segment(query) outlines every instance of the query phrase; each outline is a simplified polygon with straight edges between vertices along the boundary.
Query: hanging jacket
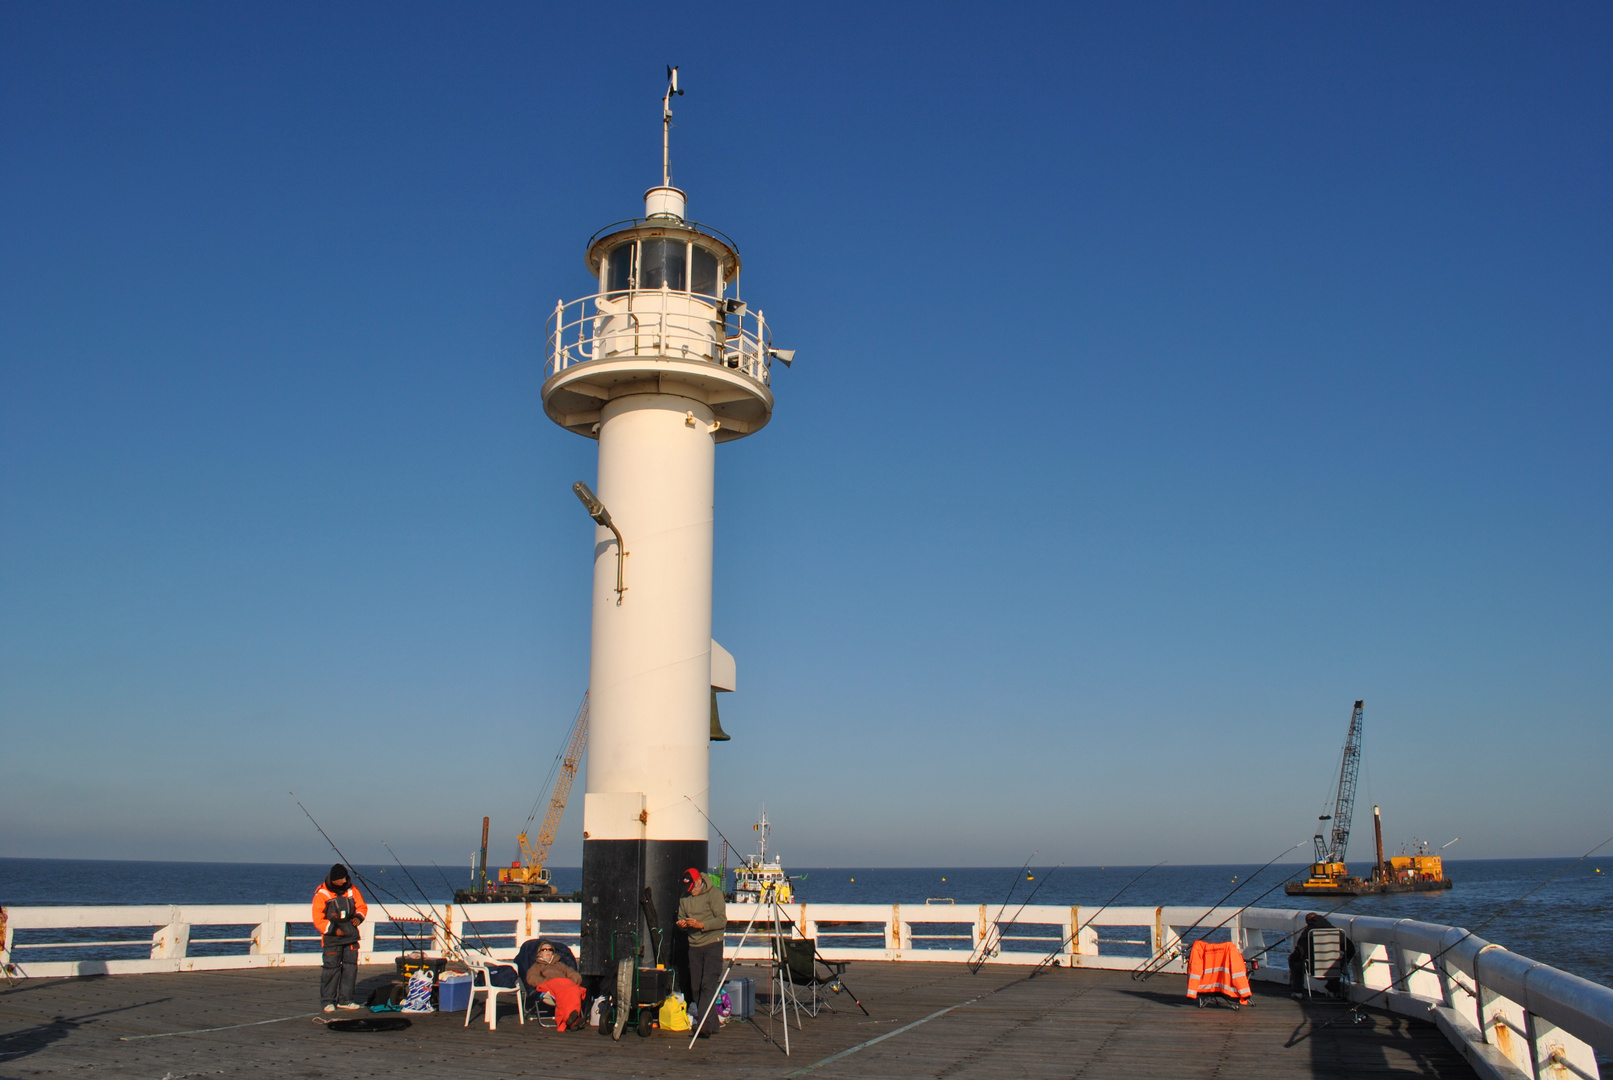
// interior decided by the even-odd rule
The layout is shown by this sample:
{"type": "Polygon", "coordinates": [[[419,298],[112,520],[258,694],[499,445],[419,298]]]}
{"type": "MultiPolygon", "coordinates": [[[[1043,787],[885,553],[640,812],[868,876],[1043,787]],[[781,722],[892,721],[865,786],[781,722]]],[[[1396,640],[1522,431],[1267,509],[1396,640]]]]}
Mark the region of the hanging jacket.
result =
{"type": "Polygon", "coordinates": [[[1248,1001],[1252,996],[1242,952],[1231,942],[1209,943],[1199,939],[1193,943],[1189,957],[1187,998],[1194,999],[1201,993],[1222,993],[1240,1002],[1248,1001]]]}
{"type": "Polygon", "coordinates": [[[314,894],[311,911],[313,924],[320,935],[323,947],[356,946],[359,940],[359,925],[367,915],[367,905],[356,885],[351,883],[338,894],[327,881],[321,885],[314,894]]]}

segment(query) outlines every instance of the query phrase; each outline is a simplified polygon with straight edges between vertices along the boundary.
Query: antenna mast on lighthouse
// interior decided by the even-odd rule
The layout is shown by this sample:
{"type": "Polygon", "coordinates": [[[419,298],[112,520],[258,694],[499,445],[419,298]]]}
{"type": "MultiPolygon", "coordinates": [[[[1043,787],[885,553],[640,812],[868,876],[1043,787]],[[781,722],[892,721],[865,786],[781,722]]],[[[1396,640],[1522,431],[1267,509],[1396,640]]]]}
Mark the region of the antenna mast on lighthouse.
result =
{"type": "Polygon", "coordinates": [[[669,133],[673,114],[670,104],[672,97],[682,95],[683,91],[678,88],[678,67],[670,65],[667,69],[668,87],[663,99],[663,187],[671,187],[669,155],[669,133]]]}

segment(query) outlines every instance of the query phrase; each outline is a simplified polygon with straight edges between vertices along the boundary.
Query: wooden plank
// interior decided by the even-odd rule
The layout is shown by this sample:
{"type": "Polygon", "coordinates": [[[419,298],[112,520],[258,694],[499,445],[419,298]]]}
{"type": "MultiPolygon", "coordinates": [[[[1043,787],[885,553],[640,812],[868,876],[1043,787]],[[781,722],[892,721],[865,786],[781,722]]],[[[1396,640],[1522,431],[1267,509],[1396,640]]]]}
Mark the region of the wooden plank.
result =
{"type": "MultiPolygon", "coordinates": [[[[1186,1000],[1181,976],[1160,976],[1141,984],[1118,972],[1054,969],[1026,983],[1026,968],[991,967],[972,975],[961,964],[856,963],[845,977],[874,1015],[866,1018],[844,995],[830,996],[837,1009],[790,1029],[791,1057],[784,1057],[782,1022],[761,1016],[687,1049],[687,1038],[625,1036],[619,1044],[590,1031],[563,1035],[501,1012],[499,1030],[490,1033],[479,1016],[466,1029],[462,1014],[418,1016],[407,1033],[337,1035],[316,1022],[318,972],[308,970],[264,969],[26,981],[0,992],[0,1076],[19,1079],[95,1069],[97,1075],[423,1076],[483,1080],[494,1076],[645,1077],[782,1076],[984,993],[982,999],[808,1073],[823,1078],[939,1077],[949,1080],[1010,1076],[1108,1078],[1164,1077],[1197,1078],[1473,1076],[1466,1063],[1431,1024],[1375,1012],[1366,1024],[1341,1023],[1288,1050],[1285,1041],[1344,1011],[1337,1006],[1301,1005],[1274,988],[1259,987],[1254,1008],[1197,1007],[1186,1000]]],[[[388,981],[385,969],[364,969],[365,985],[388,981]]],[[[766,971],[746,971],[766,986],[766,971]]]]}

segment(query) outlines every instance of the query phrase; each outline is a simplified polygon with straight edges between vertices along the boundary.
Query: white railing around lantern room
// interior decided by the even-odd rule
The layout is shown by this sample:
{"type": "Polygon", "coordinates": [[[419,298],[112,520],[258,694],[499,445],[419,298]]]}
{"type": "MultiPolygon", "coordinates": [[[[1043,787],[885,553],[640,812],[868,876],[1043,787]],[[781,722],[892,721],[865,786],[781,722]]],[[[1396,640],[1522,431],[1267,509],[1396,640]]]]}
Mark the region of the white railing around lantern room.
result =
{"type": "Polygon", "coordinates": [[[664,288],[627,290],[596,294],[568,302],[558,301],[547,322],[545,376],[550,377],[573,365],[596,360],[640,357],[705,362],[739,371],[766,387],[770,382],[771,340],[764,314],[734,300],[664,288]]]}

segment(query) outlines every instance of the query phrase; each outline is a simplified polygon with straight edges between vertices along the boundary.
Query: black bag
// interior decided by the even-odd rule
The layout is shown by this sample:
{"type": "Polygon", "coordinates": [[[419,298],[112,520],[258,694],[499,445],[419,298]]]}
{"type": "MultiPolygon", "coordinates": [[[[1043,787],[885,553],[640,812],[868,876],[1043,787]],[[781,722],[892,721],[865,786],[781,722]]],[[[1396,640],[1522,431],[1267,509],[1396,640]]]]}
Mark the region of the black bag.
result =
{"type": "Polygon", "coordinates": [[[412,1026],[410,1019],[399,1016],[375,1016],[331,1021],[325,1025],[327,1030],[345,1033],[367,1033],[405,1030],[412,1026]]]}
{"type": "Polygon", "coordinates": [[[400,1008],[407,994],[407,984],[392,983],[375,988],[371,993],[366,1004],[370,1007],[381,1006],[389,1006],[393,1008],[400,1008]]]}

